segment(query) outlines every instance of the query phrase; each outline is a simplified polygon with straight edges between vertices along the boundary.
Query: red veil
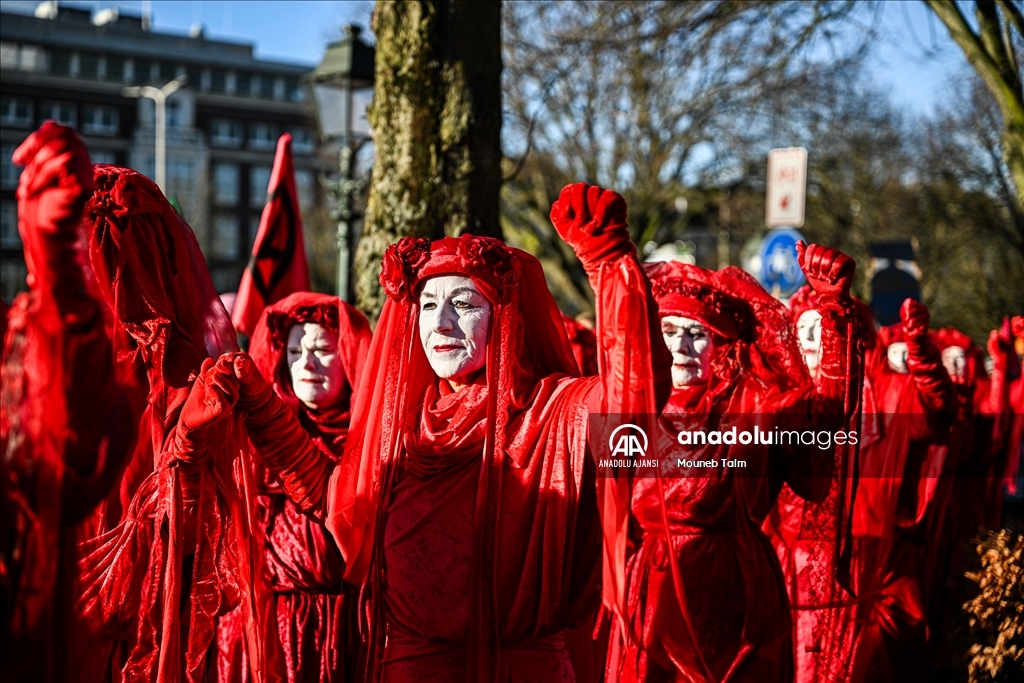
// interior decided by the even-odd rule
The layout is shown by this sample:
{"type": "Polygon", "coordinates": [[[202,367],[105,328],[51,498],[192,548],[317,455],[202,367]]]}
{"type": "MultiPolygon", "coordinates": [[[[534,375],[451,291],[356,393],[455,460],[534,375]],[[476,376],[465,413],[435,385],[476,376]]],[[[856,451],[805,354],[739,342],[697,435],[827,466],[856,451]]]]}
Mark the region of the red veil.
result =
{"type": "MultiPolygon", "coordinates": [[[[592,410],[654,412],[644,277],[633,256],[601,264],[597,269],[599,338],[601,377],[614,377],[597,400],[598,378],[570,380],[579,373],[558,311],[537,258],[489,238],[465,236],[434,241],[407,237],[386,251],[380,280],[388,295],[371,346],[366,370],[357,392],[351,435],[341,464],[332,478],[326,524],[338,541],[347,562],[346,577],[355,583],[369,582],[378,615],[383,563],[383,522],[399,467],[427,470],[483,454],[473,514],[469,666],[480,674],[494,667],[504,647],[550,635],[589,616],[587,594],[597,599],[593,573],[599,550],[597,515],[584,476],[587,402],[592,410]],[[427,277],[451,273],[472,278],[493,306],[485,378],[453,395],[430,367],[419,340],[417,287],[427,277]],[[633,346],[630,353],[610,354],[612,347],[633,346]]],[[[380,658],[372,634],[380,629],[379,615],[372,624],[370,662],[380,658]]],[[[623,522],[621,507],[605,520],[613,526],[623,522]]]]}
{"type": "Polygon", "coordinates": [[[109,667],[125,680],[201,680],[216,616],[233,607],[249,583],[247,525],[248,513],[232,469],[241,442],[232,424],[225,422],[209,445],[211,463],[184,475],[166,448],[202,361],[238,348],[228,315],[213,287],[194,234],[150,179],[129,169],[102,165],[95,167],[95,193],[86,205],[84,217],[93,271],[111,312],[115,352],[129,384],[144,369],[148,395],[142,424],[150,429],[150,439],[141,439],[121,494],[132,499],[120,525],[82,546],[79,611],[92,633],[103,638],[104,647],[88,646],[80,652],[85,677],[92,667],[109,667]],[[191,599],[187,607],[178,605],[183,588],[191,599]],[[190,553],[191,584],[182,559],[190,553]]]}

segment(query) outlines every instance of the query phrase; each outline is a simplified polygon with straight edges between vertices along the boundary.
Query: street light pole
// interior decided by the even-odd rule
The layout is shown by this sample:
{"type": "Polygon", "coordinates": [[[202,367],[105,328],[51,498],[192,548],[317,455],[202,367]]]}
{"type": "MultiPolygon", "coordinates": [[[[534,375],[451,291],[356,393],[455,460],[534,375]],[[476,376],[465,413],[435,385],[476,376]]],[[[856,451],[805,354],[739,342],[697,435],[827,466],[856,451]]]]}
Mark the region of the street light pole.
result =
{"type": "Polygon", "coordinates": [[[182,87],[188,84],[188,76],[182,75],[159,88],[151,86],[133,87],[124,88],[122,92],[124,97],[138,98],[142,97],[154,100],[155,106],[155,181],[162,193],[166,195],[167,190],[166,183],[166,101],[168,97],[182,87]]]}
{"type": "Polygon", "coordinates": [[[340,145],[338,181],[331,181],[321,176],[321,183],[338,199],[338,209],[332,216],[338,221],[336,239],[338,251],[337,295],[347,301],[353,300],[352,254],[355,241],[355,223],[359,216],[355,209],[357,197],[363,192],[369,181],[368,176],[356,180],[355,167],[359,150],[368,140],[368,130],[356,130],[353,107],[355,91],[373,88],[375,49],[361,39],[359,27],[346,25],[342,39],[329,45],[321,62],[306,79],[311,87],[317,122],[323,139],[337,140],[340,145]]]}

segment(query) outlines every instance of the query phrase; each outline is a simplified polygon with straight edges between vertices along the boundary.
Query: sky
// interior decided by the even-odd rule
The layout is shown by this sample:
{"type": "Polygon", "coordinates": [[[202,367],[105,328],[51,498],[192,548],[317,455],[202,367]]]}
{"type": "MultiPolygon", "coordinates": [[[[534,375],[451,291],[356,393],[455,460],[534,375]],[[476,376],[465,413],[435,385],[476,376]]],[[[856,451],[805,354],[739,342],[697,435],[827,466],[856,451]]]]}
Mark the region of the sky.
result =
{"type": "MultiPolygon", "coordinates": [[[[115,5],[131,13],[140,14],[144,3],[151,7],[154,30],[185,34],[194,23],[202,23],[207,37],[254,43],[257,57],[313,65],[318,63],[327,44],[339,36],[342,24],[353,23],[368,28],[373,2],[369,0],[329,1],[324,0],[252,1],[155,0],[151,2],[98,0],[90,2],[67,2],[68,5],[100,9],[115,5]]],[[[877,82],[887,88],[894,102],[911,113],[930,114],[945,101],[953,82],[967,67],[962,53],[949,37],[945,28],[919,0],[881,2],[875,27],[878,35],[869,59],[870,72],[877,82]]],[[[33,0],[0,0],[0,9],[7,11],[32,12],[38,3],[33,0]]]]}

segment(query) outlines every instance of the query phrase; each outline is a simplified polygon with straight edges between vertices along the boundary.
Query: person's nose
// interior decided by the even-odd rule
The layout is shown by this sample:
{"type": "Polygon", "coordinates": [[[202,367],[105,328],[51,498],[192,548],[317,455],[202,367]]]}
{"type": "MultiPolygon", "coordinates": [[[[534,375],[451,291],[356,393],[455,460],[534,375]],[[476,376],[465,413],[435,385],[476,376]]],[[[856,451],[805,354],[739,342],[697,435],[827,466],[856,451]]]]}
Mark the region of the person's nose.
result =
{"type": "Polygon", "coordinates": [[[680,335],[680,353],[694,359],[698,355],[695,351],[695,347],[693,338],[690,334],[680,335]]]}
{"type": "Polygon", "coordinates": [[[316,370],[316,364],[314,355],[312,351],[308,349],[303,349],[302,354],[303,352],[302,360],[303,358],[303,368],[308,371],[312,371],[316,370]]]}
{"type": "Polygon", "coordinates": [[[446,302],[438,307],[434,326],[434,330],[439,333],[447,334],[452,332],[455,328],[457,320],[457,312],[446,302]]]}

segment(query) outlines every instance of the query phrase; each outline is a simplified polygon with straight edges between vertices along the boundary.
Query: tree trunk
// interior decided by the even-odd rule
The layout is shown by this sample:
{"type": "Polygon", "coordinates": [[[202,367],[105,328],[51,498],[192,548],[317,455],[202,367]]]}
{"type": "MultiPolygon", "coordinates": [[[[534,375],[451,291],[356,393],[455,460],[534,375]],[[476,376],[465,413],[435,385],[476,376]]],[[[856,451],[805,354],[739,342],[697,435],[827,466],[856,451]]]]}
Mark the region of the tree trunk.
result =
{"type": "Polygon", "coordinates": [[[953,0],[924,0],[946,26],[955,42],[960,46],[969,62],[975,69],[997,102],[1003,119],[1003,157],[1016,187],[1018,210],[1024,215],[1024,85],[1015,50],[1013,33],[1018,41],[1024,37],[1024,12],[1011,0],[976,0],[974,4],[977,28],[977,33],[953,0]]]}
{"type": "Polygon", "coordinates": [[[358,306],[375,320],[385,299],[378,282],[382,253],[394,241],[408,235],[436,238],[468,232],[501,238],[497,201],[501,182],[501,84],[500,1],[434,0],[378,1],[375,9],[372,26],[377,37],[374,102],[368,116],[374,131],[375,159],[364,229],[355,256],[355,290],[358,306]]]}

